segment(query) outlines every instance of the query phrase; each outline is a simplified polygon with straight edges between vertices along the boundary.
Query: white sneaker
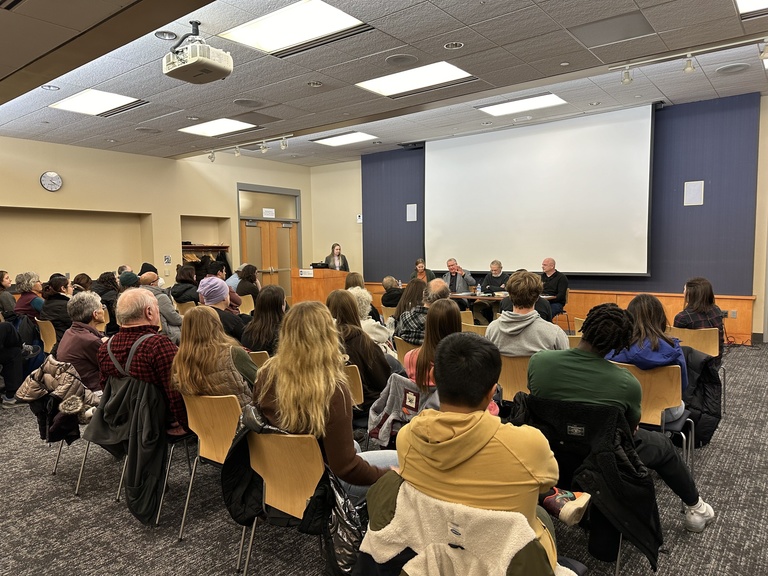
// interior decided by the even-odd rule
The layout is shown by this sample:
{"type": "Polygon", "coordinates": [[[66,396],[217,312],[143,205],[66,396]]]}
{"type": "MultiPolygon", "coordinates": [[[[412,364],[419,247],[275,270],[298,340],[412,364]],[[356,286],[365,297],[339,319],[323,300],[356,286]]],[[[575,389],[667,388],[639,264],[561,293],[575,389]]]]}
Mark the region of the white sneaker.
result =
{"type": "Polygon", "coordinates": [[[685,528],[689,531],[697,533],[701,532],[715,519],[715,514],[712,507],[700,498],[698,503],[693,506],[686,506],[685,528]]]}

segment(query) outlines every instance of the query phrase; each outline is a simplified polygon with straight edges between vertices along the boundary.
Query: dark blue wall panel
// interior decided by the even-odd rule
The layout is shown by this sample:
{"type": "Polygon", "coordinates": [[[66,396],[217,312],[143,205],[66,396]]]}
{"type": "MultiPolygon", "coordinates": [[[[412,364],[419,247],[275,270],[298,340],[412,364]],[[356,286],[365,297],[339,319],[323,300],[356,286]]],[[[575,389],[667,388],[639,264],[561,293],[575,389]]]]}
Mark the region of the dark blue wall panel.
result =
{"type": "Polygon", "coordinates": [[[380,281],[385,275],[392,275],[406,283],[412,271],[414,261],[424,255],[424,186],[425,162],[423,149],[406,149],[362,156],[362,178],[363,246],[365,276],[367,281],[380,281]],[[406,222],[406,204],[417,204],[417,222],[406,222]]]}
{"type": "MultiPolygon", "coordinates": [[[[760,97],[758,93],[667,107],[655,113],[651,220],[650,275],[646,277],[594,276],[571,276],[570,287],[577,289],[660,292],[680,292],[686,279],[693,276],[706,276],[719,294],[752,295],[760,97]],[[684,182],[704,180],[704,206],[683,206],[684,182]]],[[[424,185],[423,151],[397,151],[363,157],[363,198],[364,221],[364,252],[366,276],[372,279],[391,273],[402,276],[410,269],[411,262],[423,252],[423,207],[424,185]],[[405,202],[419,204],[419,222],[405,224],[405,202]],[[421,162],[421,169],[415,166],[416,158],[421,162]]],[[[568,226],[578,226],[578,222],[561,223],[567,233],[568,226]]],[[[505,253],[498,256],[505,262],[505,253]]]]}

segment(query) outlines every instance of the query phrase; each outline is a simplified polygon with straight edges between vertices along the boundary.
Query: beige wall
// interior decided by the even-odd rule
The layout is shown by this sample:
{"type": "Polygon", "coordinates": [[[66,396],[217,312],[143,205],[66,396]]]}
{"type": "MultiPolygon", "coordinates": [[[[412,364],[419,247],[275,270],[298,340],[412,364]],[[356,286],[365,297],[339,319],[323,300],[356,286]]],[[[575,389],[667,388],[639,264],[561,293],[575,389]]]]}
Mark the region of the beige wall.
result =
{"type": "Polygon", "coordinates": [[[356,271],[364,274],[362,244],[362,224],[356,223],[356,216],[362,213],[362,198],[361,165],[360,161],[350,162],[312,168],[311,175],[313,236],[314,252],[304,255],[304,265],[321,260],[330,253],[330,248],[333,243],[339,243],[349,263],[350,271],[356,271]]]}
{"type": "Polygon", "coordinates": [[[768,270],[765,262],[768,257],[768,99],[764,96],[761,101],[758,160],[757,197],[756,214],[755,245],[753,287],[753,293],[756,297],[753,313],[753,333],[763,334],[763,341],[768,341],[768,319],[766,315],[768,311],[765,300],[768,292],[768,270]]]}

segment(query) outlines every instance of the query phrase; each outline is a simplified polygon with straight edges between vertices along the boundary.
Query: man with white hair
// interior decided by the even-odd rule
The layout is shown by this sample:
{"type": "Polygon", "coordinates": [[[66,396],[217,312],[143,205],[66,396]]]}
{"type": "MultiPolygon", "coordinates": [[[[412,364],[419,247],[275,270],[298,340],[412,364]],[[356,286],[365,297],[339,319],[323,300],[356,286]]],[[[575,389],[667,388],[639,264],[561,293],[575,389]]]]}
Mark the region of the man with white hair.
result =
{"type": "Polygon", "coordinates": [[[563,312],[567,297],[568,281],[567,277],[556,269],[556,261],[552,258],[548,257],[543,260],[542,265],[542,275],[543,289],[541,297],[549,301],[553,318],[557,315],[563,312]]]}

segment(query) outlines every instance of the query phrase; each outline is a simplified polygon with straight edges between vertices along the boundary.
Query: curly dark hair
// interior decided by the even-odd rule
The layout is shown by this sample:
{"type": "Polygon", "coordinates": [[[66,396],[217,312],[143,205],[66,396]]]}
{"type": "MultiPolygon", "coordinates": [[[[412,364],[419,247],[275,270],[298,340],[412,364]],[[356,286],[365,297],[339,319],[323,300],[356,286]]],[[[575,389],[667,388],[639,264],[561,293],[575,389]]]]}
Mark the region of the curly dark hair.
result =
{"type": "Polygon", "coordinates": [[[632,340],[634,321],[631,314],[614,303],[606,303],[593,307],[589,312],[582,326],[582,340],[593,346],[599,355],[604,356],[613,350],[617,352],[629,347],[632,340]]]}

